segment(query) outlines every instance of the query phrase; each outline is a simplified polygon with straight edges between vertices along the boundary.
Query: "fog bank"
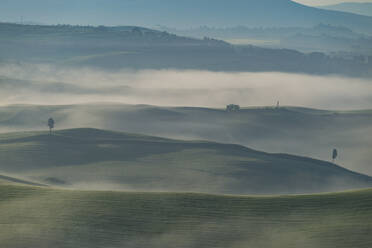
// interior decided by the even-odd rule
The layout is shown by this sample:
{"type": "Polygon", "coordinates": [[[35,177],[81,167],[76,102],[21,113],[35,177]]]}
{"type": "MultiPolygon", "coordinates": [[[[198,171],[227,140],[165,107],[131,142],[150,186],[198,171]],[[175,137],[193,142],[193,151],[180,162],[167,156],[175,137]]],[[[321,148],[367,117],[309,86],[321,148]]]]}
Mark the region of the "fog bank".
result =
{"type": "Polygon", "coordinates": [[[336,76],[316,76],[281,73],[242,73],[195,71],[161,70],[129,71],[111,72],[86,68],[79,69],[63,68],[47,65],[1,65],[0,70],[0,105],[19,104],[38,104],[47,105],[72,104],[94,102],[114,102],[132,104],[145,104],[165,106],[191,106],[222,107],[229,103],[235,103],[244,106],[261,106],[274,105],[278,100],[283,105],[292,105],[326,109],[344,110],[372,108],[372,81],[366,79],[344,78],[336,76]]]}

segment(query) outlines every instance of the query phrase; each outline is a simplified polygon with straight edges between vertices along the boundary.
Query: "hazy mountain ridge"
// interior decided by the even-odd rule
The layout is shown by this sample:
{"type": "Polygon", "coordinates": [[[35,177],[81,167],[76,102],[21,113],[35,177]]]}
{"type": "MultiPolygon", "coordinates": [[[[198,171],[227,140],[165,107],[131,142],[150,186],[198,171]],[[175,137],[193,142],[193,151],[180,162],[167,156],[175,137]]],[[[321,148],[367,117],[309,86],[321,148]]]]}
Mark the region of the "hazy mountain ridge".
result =
{"type": "Polygon", "coordinates": [[[62,26],[41,26],[9,24],[0,24],[0,30],[3,34],[0,38],[0,62],[5,63],[52,63],[61,66],[92,66],[111,70],[122,69],[190,69],[221,71],[270,71],[299,72],[313,74],[337,74],[361,77],[368,77],[372,75],[372,60],[367,57],[353,56],[349,58],[333,58],[321,53],[304,54],[291,49],[269,49],[252,46],[239,47],[233,46],[225,42],[209,38],[201,39],[195,39],[176,36],[171,34],[137,27],[101,27],[62,26]]]}
{"type": "Polygon", "coordinates": [[[364,56],[368,56],[372,54],[372,37],[367,35],[356,32],[348,28],[340,26],[336,26],[320,24],[310,28],[297,27],[279,28],[272,27],[268,28],[250,28],[246,26],[228,27],[221,28],[202,26],[202,27],[187,29],[179,29],[160,26],[157,28],[179,35],[200,38],[206,36],[213,37],[227,41],[237,45],[246,45],[250,44],[270,48],[289,48],[305,52],[312,52],[316,51],[321,52],[335,56],[341,56],[348,53],[357,54],[364,56]]]}
{"type": "MultiPolygon", "coordinates": [[[[224,42],[211,39],[209,40],[203,40],[178,36],[168,33],[142,27],[134,26],[117,26],[113,27],[103,26],[85,26],[63,25],[55,25],[51,26],[45,25],[27,25],[8,23],[0,23],[0,29],[3,35],[1,39],[11,39],[15,36],[21,39],[36,39],[41,36],[49,37],[50,38],[54,37],[66,42],[69,40],[72,42],[84,38],[101,39],[114,40],[126,43],[137,42],[140,40],[144,41],[151,42],[151,45],[155,45],[159,42],[166,42],[167,45],[171,45],[171,42],[183,42],[187,44],[201,44],[214,41],[217,43],[223,44],[224,42]]],[[[225,45],[229,45],[226,42],[225,45]]]]}
{"type": "Polygon", "coordinates": [[[232,0],[227,5],[225,0],[216,0],[212,3],[207,0],[176,1],[168,0],[138,0],[134,1],[128,0],[112,0],[108,1],[97,0],[71,1],[54,1],[40,0],[34,1],[16,0],[14,1],[6,1],[3,5],[0,14],[9,21],[13,16],[24,16],[26,20],[54,24],[63,23],[80,24],[129,25],[146,26],[151,27],[158,24],[176,27],[193,27],[204,25],[219,27],[243,25],[254,27],[270,27],[274,26],[285,27],[293,26],[294,22],[297,26],[312,26],[322,23],[337,25],[342,25],[371,33],[372,18],[348,13],[319,9],[302,5],[288,0],[232,0]],[[20,11],[18,7],[21,4],[26,11],[20,11]],[[99,12],[94,10],[100,8],[99,12]]]}

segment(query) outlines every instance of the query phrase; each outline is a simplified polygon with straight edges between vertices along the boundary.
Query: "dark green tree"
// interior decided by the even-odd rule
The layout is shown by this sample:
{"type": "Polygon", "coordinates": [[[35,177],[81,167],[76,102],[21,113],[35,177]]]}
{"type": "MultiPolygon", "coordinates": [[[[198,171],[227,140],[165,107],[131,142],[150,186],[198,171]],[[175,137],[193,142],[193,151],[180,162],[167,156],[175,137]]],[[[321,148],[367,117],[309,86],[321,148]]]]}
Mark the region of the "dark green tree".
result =
{"type": "Polygon", "coordinates": [[[333,149],[332,156],[332,160],[333,164],[338,155],[338,153],[337,149],[333,149]]]}
{"type": "Polygon", "coordinates": [[[55,122],[53,118],[49,118],[48,123],[49,130],[50,132],[50,136],[52,133],[52,129],[54,128],[55,122]]]}

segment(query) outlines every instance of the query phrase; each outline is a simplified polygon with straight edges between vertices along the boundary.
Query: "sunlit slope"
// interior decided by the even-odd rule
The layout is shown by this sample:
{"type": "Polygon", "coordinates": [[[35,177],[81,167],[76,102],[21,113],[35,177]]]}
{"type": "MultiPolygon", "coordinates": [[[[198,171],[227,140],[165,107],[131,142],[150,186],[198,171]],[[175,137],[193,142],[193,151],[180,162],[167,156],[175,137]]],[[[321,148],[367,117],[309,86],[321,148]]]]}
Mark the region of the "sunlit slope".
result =
{"type": "Polygon", "coordinates": [[[334,191],[357,188],[363,188],[372,186],[372,178],[352,172],[330,163],[313,159],[281,154],[271,154],[255,151],[242,146],[199,141],[185,141],[91,129],[73,129],[69,130],[58,131],[51,135],[46,132],[13,133],[0,135],[0,170],[9,173],[14,173],[44,183],[66,187],[96,189],[116,189],[152,191],[169,191],[246,194],[253,193],[265,194],[280,193],[298,193],[334,191]]]}
{"type": "Polygon", "coordinates": [[[79,191],[68,191],[26,187],[0,186],[0,244],[8,248],[42,248],[46,247],[65,248],[140,247],[162,248],[167,247],[204,248],[208,247],[239,248],[289,248],[294,247],[315,248],[368,248],[372,246],[372,239],[370,235],[372,228],[372,190],[335,194],[283,197],[250,197],[163,193],[134,193],[79,191]]]}

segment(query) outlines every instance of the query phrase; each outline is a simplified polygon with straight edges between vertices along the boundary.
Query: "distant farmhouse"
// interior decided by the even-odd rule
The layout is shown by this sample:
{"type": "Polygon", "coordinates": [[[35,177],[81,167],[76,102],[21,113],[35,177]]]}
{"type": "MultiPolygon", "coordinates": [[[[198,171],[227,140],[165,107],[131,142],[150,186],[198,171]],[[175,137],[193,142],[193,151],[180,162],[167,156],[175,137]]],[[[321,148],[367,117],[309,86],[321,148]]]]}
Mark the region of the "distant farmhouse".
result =
{"type": "Polygon", "coordinates": [[[239,109],[241,109],[239,105],[231,104],[230,104],[226,106],[226,111],[229,112],[237,112],[241,110],[239,109]]]}

